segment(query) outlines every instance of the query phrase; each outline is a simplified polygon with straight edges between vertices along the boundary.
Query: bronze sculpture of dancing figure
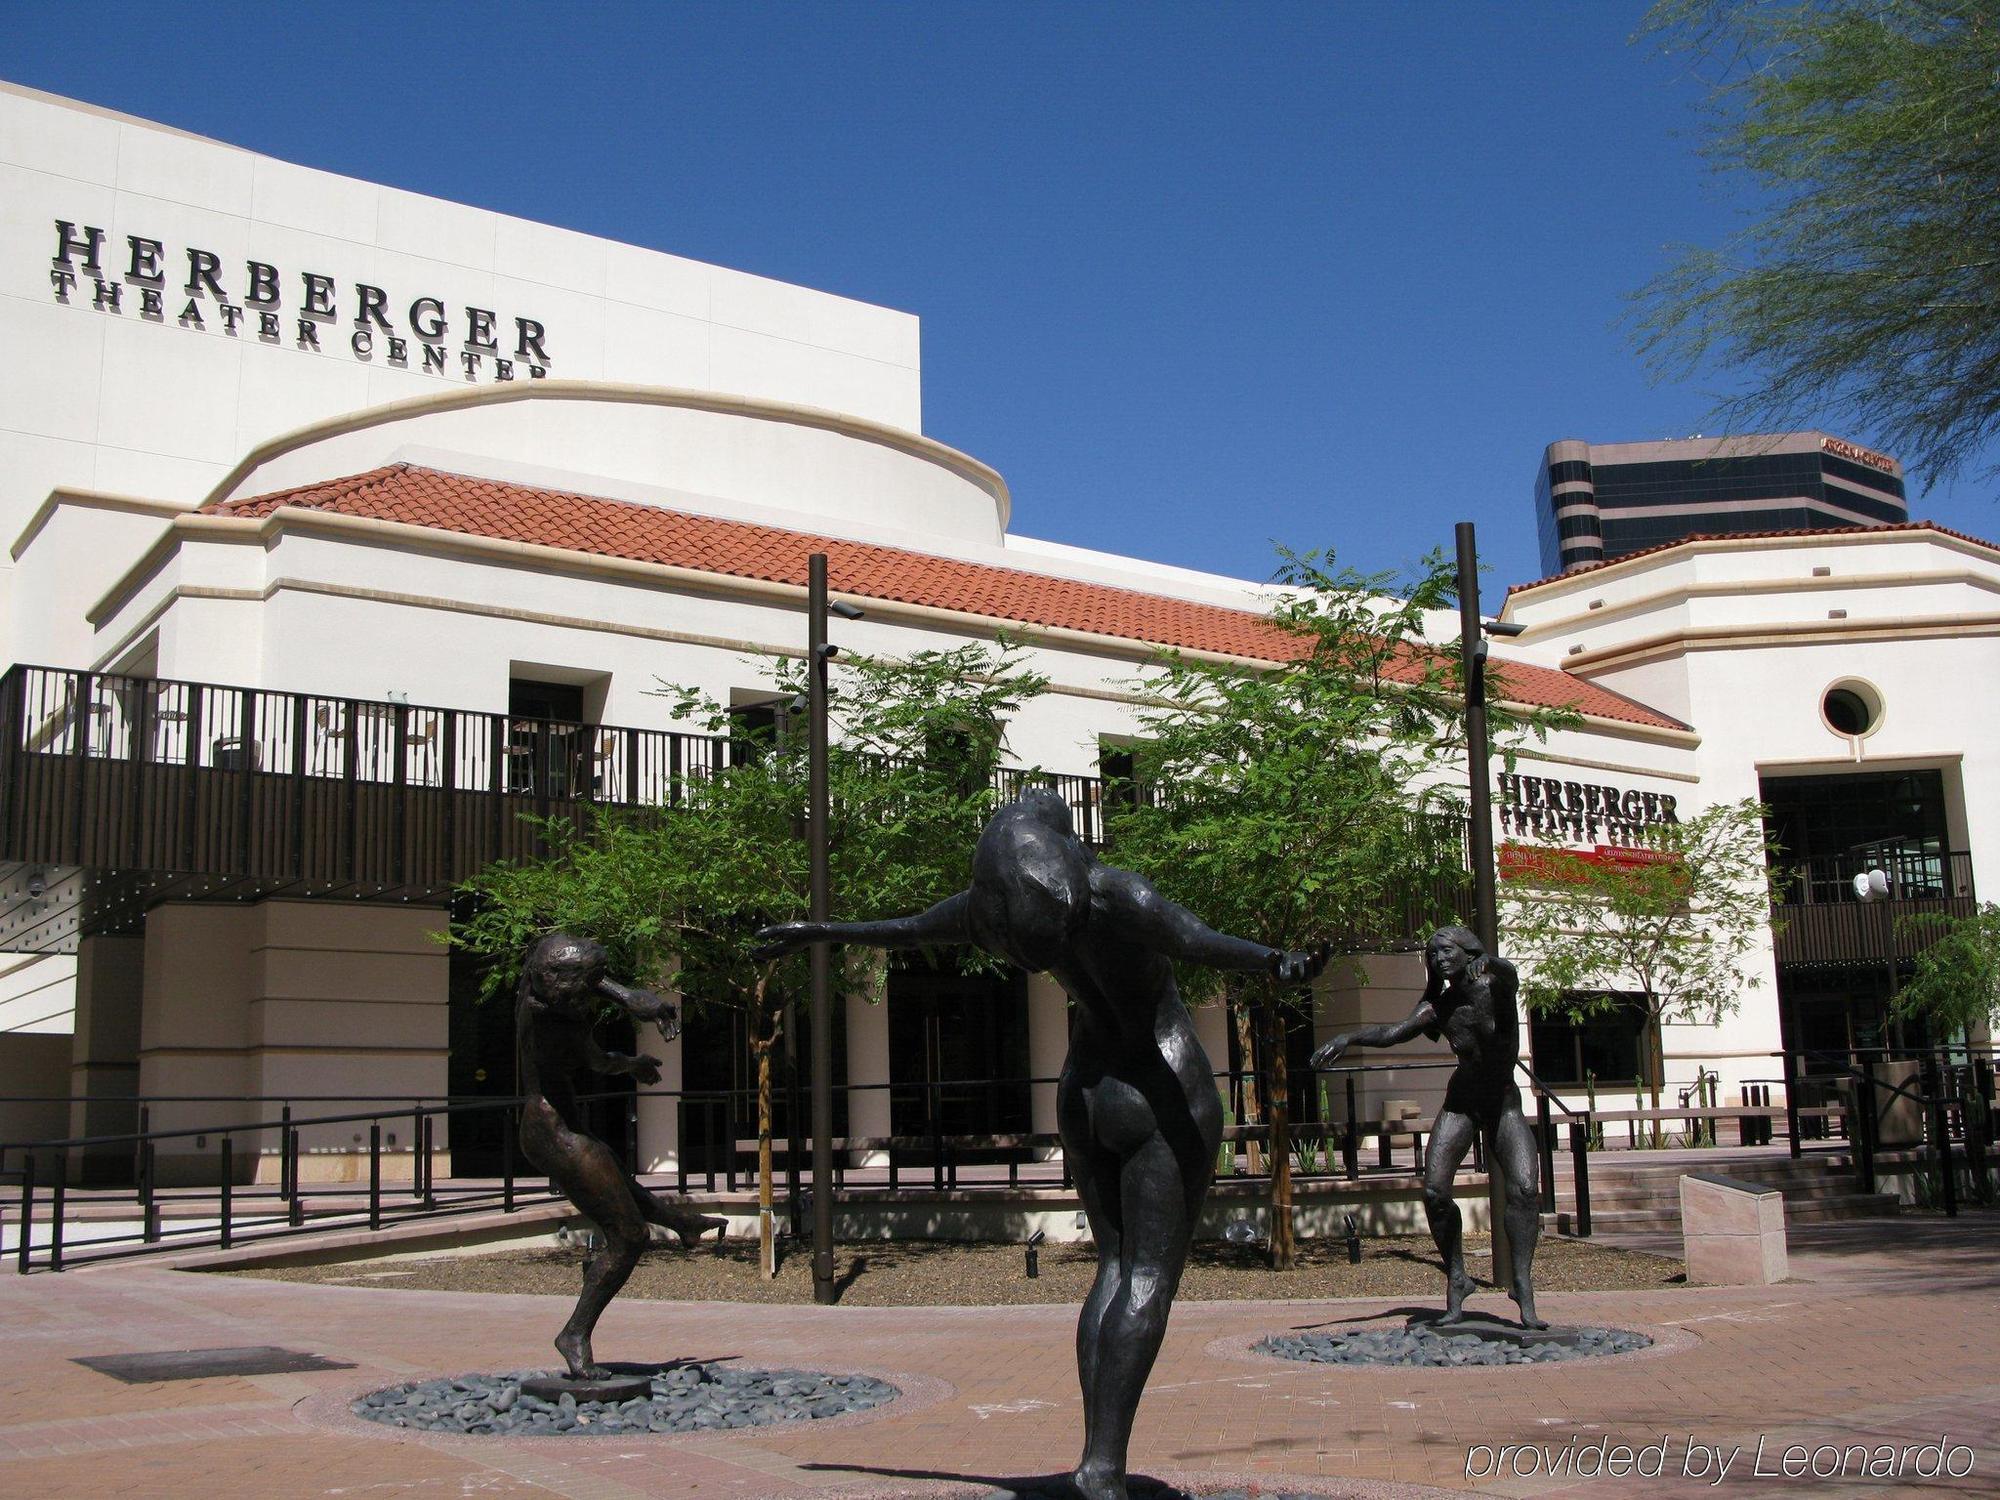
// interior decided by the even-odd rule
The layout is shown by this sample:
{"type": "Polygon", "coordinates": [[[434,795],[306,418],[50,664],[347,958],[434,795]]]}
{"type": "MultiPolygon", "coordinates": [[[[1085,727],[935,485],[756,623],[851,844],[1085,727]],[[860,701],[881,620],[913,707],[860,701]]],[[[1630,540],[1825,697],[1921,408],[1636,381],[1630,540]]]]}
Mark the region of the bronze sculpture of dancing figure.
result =
{"type": "Polygon", "coordinates": [[[1510,962],[1487,953],[1481,940],[1465,927],[1447,926],[1434,933],[1425,947],[1426,989],[1410,1015],[1402,1022],[1362,1027],[1333,1037],[1310,1059],[1313,1069],[1327,1069],[1351,1046],[1389,1047],[1420,1035],[1447,1040],[1458,1060],[1434,1126],[1424,1172],[1424,1203],[1430,1230],[1447,1267],[1447,1310],[1440,1323],[1458,1323],[1473,1284],[1464,1267],[1461,1214],[1451,1194],[1455,1174],[1479,1130],[1485,1131],[1488,1152],[1500,1162],[1506,1182],[1504,1221],[1513,1259],[1512,1295],[1526,1328],[1548,1327],[1535,1311],[1531,1269],[1539,1228],[1538,1156],[1514,1075],[1520,1051],[1517,1011],[1518,973],[1510,962]]]}
{"type": "Polygon", "coordinates": [[[639,1021],[655,1023],[666,1040],[678,1034],[679,1018],[674,1001],[649,991],[627,987],[608,978],[606,950],[594,941],[555,932],[538,940],[527,955],[517,993],[516,1028],[523,1104],[519,1137],[523,1152],[602,1232],[604,1244],[586,1259],[582,1291],[572,1315],[555,1341],[573,1381],[598,1381],[607,1377],[592,1356],[592,1334],[601,1313],[632,1273],[648,1239],[648,1223],[663,1225],[691,1246],[707,1229],[724,1230],[726,1222],[659,1199],[623,1167],[608,1146],[582,1129],[572,1082],[576,1070],[632,1076],[645,1085],[659,1082],[659,1061],[653,1057],[606,1052],[592,1035],[598,1009],[608,999],[639,1021]]]}
{"type": "Polygon", "coordinates": [[[1069,1050],[1058,1089],[1058,1123],[1063,1146],[1095,1238],[1100,1265],[1077,1326],[1077,1354],[1085,1420],[1084,1454],[1071,1480],[1087,1500],[1124,1500],[1127,1445],[1144,1384],[1158,1352],[1196,1223],[1216,1166],[1223,1119],[1212,1071],[1174,982],[1175,959],[1223,969],[1270,972],[1286,983],[1302,983],[1316,973],[1325,957],[1283,952],[1215,932],[1134,874],[1102,864],[1073,833],[1067,806],[1055,792],[1036,788],[999,811],[984,829],[974,854],[971,887],[916,916],[867,923],[791,923],[759,933],[765,958],[820,940],[892,948],[971,943],[1030,972],[1049,972],[1077,1003],[1069,1050]]]}

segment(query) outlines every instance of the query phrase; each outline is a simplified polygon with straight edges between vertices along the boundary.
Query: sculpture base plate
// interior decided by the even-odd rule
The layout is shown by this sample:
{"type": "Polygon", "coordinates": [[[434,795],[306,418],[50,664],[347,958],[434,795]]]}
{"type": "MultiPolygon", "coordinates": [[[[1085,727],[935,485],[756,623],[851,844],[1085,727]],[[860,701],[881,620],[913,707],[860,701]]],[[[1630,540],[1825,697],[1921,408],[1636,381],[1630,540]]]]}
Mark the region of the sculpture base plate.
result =
{"type": "Polygon", "coordinates": [[[1484,1341],[1521,1345],[1554,1345],[1567,1348],[1578,1347],[1585,1330],[1577,1327],[1552,1326],[1532,1330],[1517,1322],[1495,1317],[1489,1314],[1468,1312],[1456,1323],[1442,1323],[1444,1313],[1440,1310],[1414,1314],[1407,1319],[1404,1326],[1410,1330],[1427,1330],[1444,1337],[1471,1335],[1484,1341]]]}
{"type": "Polygon", "coordinates": [[[609,1373],[601,1377],[575,1378],[567,1376],[546,1376],[523,1379],[520,1384],[522,1394],[557,1403],[562,1395],[569,1395],[576,1403],[592,1402],[618,1404],[635,1399],[651,1399],[652,1392],[650,1376],[609,1373]]]}

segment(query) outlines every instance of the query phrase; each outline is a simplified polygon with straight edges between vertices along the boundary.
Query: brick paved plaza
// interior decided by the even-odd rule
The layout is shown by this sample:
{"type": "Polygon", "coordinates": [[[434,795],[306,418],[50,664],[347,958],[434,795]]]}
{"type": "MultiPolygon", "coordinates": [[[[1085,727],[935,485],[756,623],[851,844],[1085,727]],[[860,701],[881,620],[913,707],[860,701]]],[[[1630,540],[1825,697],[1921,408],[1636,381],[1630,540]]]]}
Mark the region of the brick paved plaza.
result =
{"type": "MultiPolygon", "coordinates": [[[[606,1359],[704,1358],[885,1375],[906,1393],[880,1411],[837,1421],[699,1437],[507,1440],[412,1435],[359,1422],[345,1410],[352,1395],[412,1377],[543,1364],[565,1307],[558,1299],[297,1285],[133,1266],[0,1278],[1,1496],[559,1496],[604,1500],[640,1497],[979,1494],[1006,1480],[1065,1470],[1081,1443],[1068,1306],[913,1310],[616,1302],[601,1327],[597,1351],[606,1359]],[[128,1385],[72,1361],[106,1354],[273,1344],[352,1364],[350,1369],[128,1385]]],[[[1362,1371],[1280,1363],[1247,1352],[1266,1334],[1380,1317],[1393,1307],[1377,1302],[1186,1303],[1178,1307],[1133,1439],[1133,1471],[1199,1487],[1235,1483],[1371,1496],[1473,1489],[1502,1494],[1701,1494],[1709,1483],[1685,1476],[1688,1443],[1742,1449],[1728,1482],[1777,1494],[2000,1493],[2000,1383],[1992,1348],[2000,1301],[2000,1215],[1972,1213],[1953,1223],[1920,1219],[1804,1228],[1794,1236],[1793,1282],[1772,1288],[1548,1295],[1542,1309],[1559,1322],[1608,1323],[1652,1333],[1655,1349],[1579,1366],[1362,1371]],[[1970,1447],[1976,1467],[1960,1481],[1777,1478],[1785,1445],[1934,1444],[1941,1438],[1970,1447]],[[1494,1459],[1474,1446],[1526,1441],[1551,1451],[1610,1441],[1667,1446],[1662,1478],[1487,1477],[1494,1459]],[[1766,1477],[1749,1475],[1762,1437],[1766,1477]]]]}

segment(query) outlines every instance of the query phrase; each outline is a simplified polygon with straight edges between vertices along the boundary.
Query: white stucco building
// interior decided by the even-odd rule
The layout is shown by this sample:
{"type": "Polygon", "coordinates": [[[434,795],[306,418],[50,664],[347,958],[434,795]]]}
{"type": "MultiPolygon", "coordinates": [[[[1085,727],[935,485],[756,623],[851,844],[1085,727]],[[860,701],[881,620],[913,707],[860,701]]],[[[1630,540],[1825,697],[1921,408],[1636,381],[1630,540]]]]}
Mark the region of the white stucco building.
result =
{"type": "MultiPolygon", "coordinates": [[[[0,822],[0,1094],[77,1095],[66,1128],[124,1129],[134,1094],[176,1119],[170,1097],[426,1096],[505,1091],[506,1026],[479,1020],[434,938],[452,883],[517,844],[515,813],[580,797],[645,802],[691,749],[652,690],[663,678],[741,702],[763,689],[759,658],[801,650],[806,555],[827,551],[835,590],[867,606],[842,644],[887,654],[1016,632],[1054,687],[1005,728],[1012,759],[1069,776],[1086,820],[1104,760],[1138,730],[1130,679],[1163,645],[1254,663],[1274,650],[1258,585],[1014,536],[1001,474],[922,435],[918,319],[908,314],[296,166],[31,91],[0,87],[0,400],[0,569],[5,798],[0,822]]],[[[1963,898],[2000,830],[1992,708],[1968,688],[1994,675],[2000,548],[1916,524],[1889,531],[1690,542],[1512,591],[1503,611],[1527,633],[1496,648],[1524,701],[1575,706],[1584,719],[1517,768],[1630,820],[1838,776],[1851,789],[1917,776],[1877,833],[1963,898]],[[1871,721],[1848,733],[1823,707],[1843,684],[1871,721]]],[[[1052,1073],[1065,1047],[1062,997],[1039,977],[1001,1006],[942,987],[846,1001],[842,1048],[851,1082],[916,1079],[978,1059],[1014,1075],[1052,1073]]],[[[1772,1052],[1857,1011],[1881,967],[1795,943],[1757,956],[1744,1006],[1724,1027],[1668,1036],[1668,1081],[1716,1069],[1726,1090],[1776,1071],[1772,1052]]],[[[1370,958],[1371,985],[1327,984],[1319,1029],[1404,1011],[1419,976],[1407,955],[1370,958]]],[[[674,1048],[666,1086],[722,1087],[737,1064],[725,1026],[674,1048]]],[[[657,1165],[683,1149],[670,1109],[641,1107],[640,1156],[657,1165]]],[[[856,1098],[851,1130],[886,1135],[893,1105],[884,1092],[856,1098]]],[[[1021,1095],[1034,1129],[1052,1128],[1050,1090],[1021,1095]]],[[[1524,806],[1571,794],[1509,782],[1524,806]]],[[[1584,819],[1573,842],[1617,841],[1584,819]]],[[[343,1140],[312,1141],[335,1171],[343,1140]]],[[[1220,1065],[1222,1024],[1201,1020],[1220,1065]]],[[[1425,1096],[1417,1074],[1388,1091],[1425,1096]]]]}

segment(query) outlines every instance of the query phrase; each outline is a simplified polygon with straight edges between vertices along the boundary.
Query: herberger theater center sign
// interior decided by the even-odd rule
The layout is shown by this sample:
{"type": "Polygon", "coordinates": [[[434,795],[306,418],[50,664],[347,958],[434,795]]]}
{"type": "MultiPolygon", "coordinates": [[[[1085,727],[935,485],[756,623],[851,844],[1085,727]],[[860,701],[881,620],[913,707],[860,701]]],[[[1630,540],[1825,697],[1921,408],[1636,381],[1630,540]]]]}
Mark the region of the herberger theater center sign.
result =
{"type": "Polygon", "coordinates": [[[1530,843],[1504,842],[1495,854],[1501,879],[1538,883],[1561,882],[1580,878],[1579,864],[1623,868],[1680,861],[1676,853],[1646,847],[1648,828],[1679,824],[1677,800],[1673,795],[1505,772],[1496,776],[1499,822],[1508,833],[1537,840],[1530,843]],[[1592,848],[1563,847],[1564,841],[1593,844],[1592,848]]]}
{"type": "Polygon", "coordinates": [[[1676,798],[1672,795],[1503,772],[1496,777],[1501,827],[1511,833],[1627,847],[1642,845],[1647,825],[1679,823],[1676,798]]]}
{"type": "Polygon", "coordinates": [[[471,381],[546,377],[550,363],[543,323],[515,316],[508,327],[493,310],[469,306],[451,310],[437,296],[421,295],[405,304],[380,287],[357,282],[346,296],[332,277],[308,271],[297,277],[297,301],[286,305],[286,279],[273,264],[245,260],[240,278],[209,250],[185,248],[185,277],[161,241],[128,234],[123,271],[106,276],[107,235],[102,228],[58,220],[50,277],[56,301],[121,315],[131,309],[142,320],[163,324],[177,302],[174,319],[182,328],[277,344],[292,342],[298,349],[317,352],[342,341],[356,359],[471,381]],[[352,320],[343,327],[343,300],[352,320]]]}

